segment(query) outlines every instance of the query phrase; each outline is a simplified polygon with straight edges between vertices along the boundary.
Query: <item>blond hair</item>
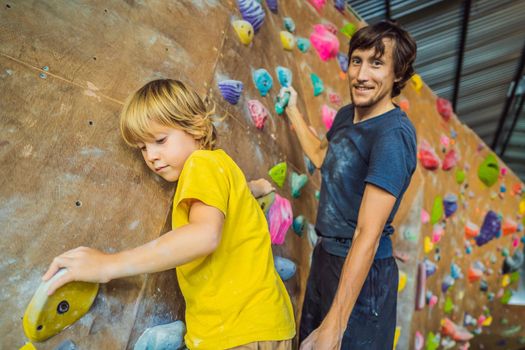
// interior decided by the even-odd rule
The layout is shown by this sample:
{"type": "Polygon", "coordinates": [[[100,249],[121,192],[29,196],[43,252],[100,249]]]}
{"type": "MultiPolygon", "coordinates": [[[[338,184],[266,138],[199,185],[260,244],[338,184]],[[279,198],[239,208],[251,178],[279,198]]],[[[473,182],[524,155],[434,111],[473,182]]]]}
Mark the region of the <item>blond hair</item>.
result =
{"type": "Polygon", "coordinates": [[[209,106],[196,92],[181,81],[170,79],[160,79],[149,82],[127,98],[120,116],[120,128],[122,136],[128,145],[135,146],[139,142],[153,140],[154,136],[151,132],[151,123],[155,122],[163,126],[176,128],[186,132],[199,142],[202,149],[213,149],[216,142],[216,130],[212,122],[215,111],[215,106],[209,106]]]}

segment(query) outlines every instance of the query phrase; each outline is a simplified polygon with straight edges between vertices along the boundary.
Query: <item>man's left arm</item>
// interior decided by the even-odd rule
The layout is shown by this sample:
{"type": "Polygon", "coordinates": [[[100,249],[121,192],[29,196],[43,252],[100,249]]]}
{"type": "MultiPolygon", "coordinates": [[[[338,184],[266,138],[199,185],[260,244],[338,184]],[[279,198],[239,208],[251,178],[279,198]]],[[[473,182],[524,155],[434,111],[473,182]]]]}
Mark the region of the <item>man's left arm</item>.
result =
{"type": "Polygon", "coordinates": [[[372,265],[382,232],[396,201],[396,197],[379,187],[368,183],[365,188],[359,212],[357,225],[350,250],[347,256],[342,270],[338,288],[331,307],[327,315],[319,327],[306,338],[301,345],[301,350],[340,349],[343,335],[353,308],[372,265]]]}

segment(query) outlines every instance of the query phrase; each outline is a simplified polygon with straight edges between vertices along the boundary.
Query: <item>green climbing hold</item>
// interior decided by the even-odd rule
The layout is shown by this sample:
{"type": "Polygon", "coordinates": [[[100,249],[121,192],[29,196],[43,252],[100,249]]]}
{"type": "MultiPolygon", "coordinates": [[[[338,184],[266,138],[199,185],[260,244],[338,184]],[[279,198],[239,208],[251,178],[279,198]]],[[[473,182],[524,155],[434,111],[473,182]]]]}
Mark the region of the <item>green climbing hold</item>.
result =
{"type": "Polygon", "coordinates": [[[277,185],[282,188],[286,178],[287,169],[287,165],[286,162],[282,162],[277,164],[269,170],[268,174],[277,185]]]}
{"type": "Polygon", "coordinates": [[[319,200],[320,198],[320,191],[318,190],[315,191],[315,196],[316,200],[319,200]]]}
{"type": "Polygon", "coordinates": [[[501,324],[506,325],[509,323],[508,319],[504,318],[502,319],[501,320],[501,324]]]}
{"type": "Polygon", "coordinates": [[[292,226],[294,231],[298,236],[302,237],[303,231],[304,231],[305,221],[304,217],[301,215],[300,215],[295,218],[294,218],[292,226]]]}
{"type": "Polygon", "coordinates": [[[522,327],[521,325],[515,325],[517,326],[513,326],[507,329],[502,331],[501,335],[504,337],[511,337],[515,335],[521,331],[522,327]]]}
{"type": "Polygon", "coordinates": [[[491,187],[493,185],[497,182],[500,171],[499,164],[498,166],[498,161],[495,155],[491,153],[485,159],[480,165],[478,169],[478,177],[487,187],[491,187]]]}
{"type": "Polygon", "coordinates": [[[269,210],[275,199],[275,192],[271,192],[266,195],[262,197],[257,198],[257,200],[261,208],[265,214],[266,215],[267,215],[269,210]]]}
{"type": "Polygon", "coordinates": [[[300,196],[302,188],[305,186],[308,180],[307,176],[304,174],[299,174],[295,172],[293,172],[291,178],[291,190],[292,196],[293,198],[297,198],[300,196]]]}
{"type": "Polygon", "coordinates": [[[349,38],[350,38],[354,35],[357,30],[357,27],[352,23],[346,23],[340,30],[340,32],[349,38]]]}
{"type": "Polygon", "coordinates": [[[503,248],[501,252],[502,256],[507,257],[509,256],[509,252],[508,248],[503,248]]]}
{"type": "Polygon", "coordinates": [[[449,297],[447,297],[445,303],[444,307],[444,311],[446,314],[450,314],[453,310],[454,309],[454,305],[452,299],[449,297]]]}
{"type": "Polygon", "coordinates": [[[518,282],[520,277],[520,271],[518,271],[520,270],[516,271],[510,274],[510,284],[515,283],[513,282],[518,282]]]}
{"type": "Polygon", "coordinates": [[[311,73],[311,75],[310,75],[314,91],[314,96],[317,96],[321,94],[324,90],[324,86],[323,82],[315,73],[311,73]]]}
{"type": "Polygon", "coordinates": [[[462,184],[465,180],[466,174],[464,170],[460,169],[456,169],[455,176],[457,184],[462,184]]]}
{"type": "Polygon", "coordinates": [[[441,196],[437,196],[434,201],[434,202],[431,214],[431,222],[433,225],[441,221],[444,212],[443,201],[442,197],[441,196]]]}
{"type": "Polygon", "coordinates": [[[511,298],[513,293],[512,292],[510,289],[506,289],[503,295],[500,300],[502,304],[507,305],[509,302],[511,298]]]}
{"type": "Polygon", "coordinates": [[[310,42],[309,39],[300,37],[298,38],[297,39],[297,46],[299,50],[303,53],[306,53],[308,50],[310,46],[310,42]]]}
{"type": "Polygon", "coordinates": [[[440,337],[432,332],[430,332],[427,334],[426,343],[426,350],[434,350],[438,349],[440,337]]]}

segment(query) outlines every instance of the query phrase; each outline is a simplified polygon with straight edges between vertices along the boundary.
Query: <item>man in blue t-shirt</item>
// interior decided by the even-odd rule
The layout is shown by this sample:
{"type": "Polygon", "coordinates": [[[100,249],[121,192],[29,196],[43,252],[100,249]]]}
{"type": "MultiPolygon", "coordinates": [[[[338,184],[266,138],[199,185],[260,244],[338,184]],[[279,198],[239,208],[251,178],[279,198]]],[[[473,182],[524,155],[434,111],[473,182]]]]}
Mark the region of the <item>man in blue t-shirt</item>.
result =
{"type": "Polygon", "coordinates": [[[339,110],[325,139],[319,140],[309,129],[296,105],[297,94],[293,88],[283,89],[291,94],[286,112],[296,131],[303,150],[317,168],[321,169],[322,179],[316,229],[320,238],[313,252],[311,268],[307,284],[300,326],[301,349],[392,349],[396,322],[398,271],[392,252],[390,236],[394,231],[392,221],[416,166],[416,131],[406,115],[391,99],[398,95],[414,72],[412,65],[416,55],[416,44],[409,34],[392,22],[384,21],[358,30],[350,41],[348,74],[352,103],[339,110]]]}

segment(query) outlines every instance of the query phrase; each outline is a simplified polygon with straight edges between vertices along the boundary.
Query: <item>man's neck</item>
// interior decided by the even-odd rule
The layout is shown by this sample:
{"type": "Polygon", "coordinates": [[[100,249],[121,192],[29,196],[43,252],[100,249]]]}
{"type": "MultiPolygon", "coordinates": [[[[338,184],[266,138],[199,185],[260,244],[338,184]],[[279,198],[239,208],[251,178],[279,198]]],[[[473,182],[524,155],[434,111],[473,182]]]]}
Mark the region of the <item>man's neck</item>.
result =
{"type": "Polygon", "coordinates": [[[395,108],[395,107],[391,100],[389,100],[382,104],[375,104],[369,107],[354,107],[354,123],[358,123],[370,119],[377,117],[395,108]]]}

